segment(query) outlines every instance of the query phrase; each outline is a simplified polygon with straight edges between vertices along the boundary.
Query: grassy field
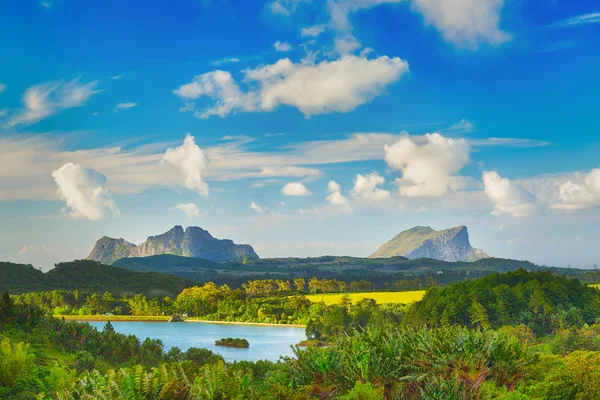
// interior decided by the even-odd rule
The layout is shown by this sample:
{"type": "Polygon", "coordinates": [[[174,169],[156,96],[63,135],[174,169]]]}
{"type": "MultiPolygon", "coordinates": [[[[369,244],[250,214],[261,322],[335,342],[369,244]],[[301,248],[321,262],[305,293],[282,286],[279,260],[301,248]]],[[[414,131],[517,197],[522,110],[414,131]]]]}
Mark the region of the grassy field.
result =
{"type": "Polygon", "coordinates": [[[305,296],[311,301],[316,302],[324,301],[327,305],[339,303],[342,299],[343,296],[347,294],[352,302],[356,302],[366,298],[373,299],[379,304],[390,303],[412,303],[421,300],[425,292],[424,289],[420,291],[386,292],[372,292],[346,293],[334,293],[310,295],[305,296]]]}

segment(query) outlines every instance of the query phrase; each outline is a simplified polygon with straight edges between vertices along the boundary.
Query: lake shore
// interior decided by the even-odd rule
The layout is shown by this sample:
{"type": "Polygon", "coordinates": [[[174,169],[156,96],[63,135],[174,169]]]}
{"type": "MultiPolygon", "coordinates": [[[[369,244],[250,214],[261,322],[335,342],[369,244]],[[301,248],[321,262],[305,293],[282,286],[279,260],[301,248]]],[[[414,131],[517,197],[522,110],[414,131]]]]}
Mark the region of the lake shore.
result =
{"type": "MultiPolygon", "coordinates": [[[[171,316],[140,316],[118,315],[109,316],[99,315],[54,315],[55,318],[64,318],[67,320],[86,322],[118,321],[137,322],[166,322],[170,320],[171,316]]],[[[211,324],[222,324],[241,325],[260,326],[285,327],[306,328],[306,325],[294,324],[285,324],[263,323],[249,322],[227,321],[216,321],[193,319],[184,319],[184,322],[202,323],[211,324]]]]}

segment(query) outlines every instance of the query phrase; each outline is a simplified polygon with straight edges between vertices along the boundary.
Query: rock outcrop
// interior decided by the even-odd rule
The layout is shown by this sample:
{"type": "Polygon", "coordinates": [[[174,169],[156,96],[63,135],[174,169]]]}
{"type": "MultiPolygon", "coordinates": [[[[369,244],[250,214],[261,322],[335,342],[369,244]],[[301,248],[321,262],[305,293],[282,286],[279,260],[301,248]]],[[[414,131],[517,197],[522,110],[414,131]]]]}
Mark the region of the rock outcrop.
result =
{"type": "Polygon", "coordinates": [[[448,229],[441,231],[436,231],[429,227],[422,227],[418,226],[402,232],[386,243],[381,246],[370,258],[387,258],[397,256],[403,256],[410,259],[427,258],[435,259],[452,262],[461,261],[475,261],[480,259],[489,257],[484,251],[471,247],[469,240],[468,232],[466,226],[461,226],[448,229]]]}
{"type": "Polygon", "coordinates": [[[98,261],[107,264],[111,264],[120,259],[132,257],[144,257],[164,254],[168,254],[206,259],[217,262],[242,261],[248,259],[257,259],[258,256],[250,245],[245,244],[239,245],[228,239],[216,239],[207,231],[198,227],[186,227],[185,232],[181,226],[176,226],[164,234],[149,237],[145,242],[137,246],[122,239],[104,237],[98,240],[87,259],[98,261]]]}

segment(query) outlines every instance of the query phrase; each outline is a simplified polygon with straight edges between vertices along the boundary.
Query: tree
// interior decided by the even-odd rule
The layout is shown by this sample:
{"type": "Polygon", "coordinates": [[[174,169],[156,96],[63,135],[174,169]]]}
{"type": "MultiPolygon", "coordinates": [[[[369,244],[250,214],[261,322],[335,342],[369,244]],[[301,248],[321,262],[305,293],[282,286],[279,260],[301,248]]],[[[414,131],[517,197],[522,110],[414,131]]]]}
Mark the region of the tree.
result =
{"type": "Polygon", "coordinates": [[[301,293],[304,292],[305,288],[306,282],[304,278],[294,278],[293,281],[295,287],[297,291],[301,293]]]}
{"type": "Polygon", "coordinates": [[[470,308],[470,317],[471,323],[479,326],[485,329],[490,329],[490,324],[488,314],[486,308],[480,303],[476,300],[474,300],[472,305],[470,308]]]}

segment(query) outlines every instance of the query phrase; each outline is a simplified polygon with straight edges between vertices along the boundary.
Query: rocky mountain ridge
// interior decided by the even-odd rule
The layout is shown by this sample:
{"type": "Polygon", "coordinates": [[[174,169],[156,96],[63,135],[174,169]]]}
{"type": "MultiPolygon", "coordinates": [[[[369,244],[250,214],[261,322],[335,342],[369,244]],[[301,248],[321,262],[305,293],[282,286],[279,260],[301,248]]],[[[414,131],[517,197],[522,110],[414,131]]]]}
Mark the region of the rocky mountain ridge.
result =
{"type": "Polygon", "coordinates": [[[429,258],[451,262],[462,261],[466,261],[470,262],[490,257],[482,250],[471,247],[468,232],[466,226],[459,226],[440,231],[436,231],[430,227],[418,226],[402,232],[381,246],[370,258],[387,258],[397,256],[403,256],[410,259],[429,258]]]}
{"type": "Polygon", "coordinates": [[[184,230],[181,226],[177,225],[170,230],[162,234],[150,237],[143,243],[137,246],[121,238],[103,237],[97,241],[87,259],[98,261],[105,264],[111,264],[120,259],[134,257],[143,257],[166,254],[200,258],[218,262],[243,261],[247,259],[257,259],[258,256],[249,244],[235,244],[231,240],[214,238],[209,232],[201,228],[192,226],[188,227],[184,230]]]}

